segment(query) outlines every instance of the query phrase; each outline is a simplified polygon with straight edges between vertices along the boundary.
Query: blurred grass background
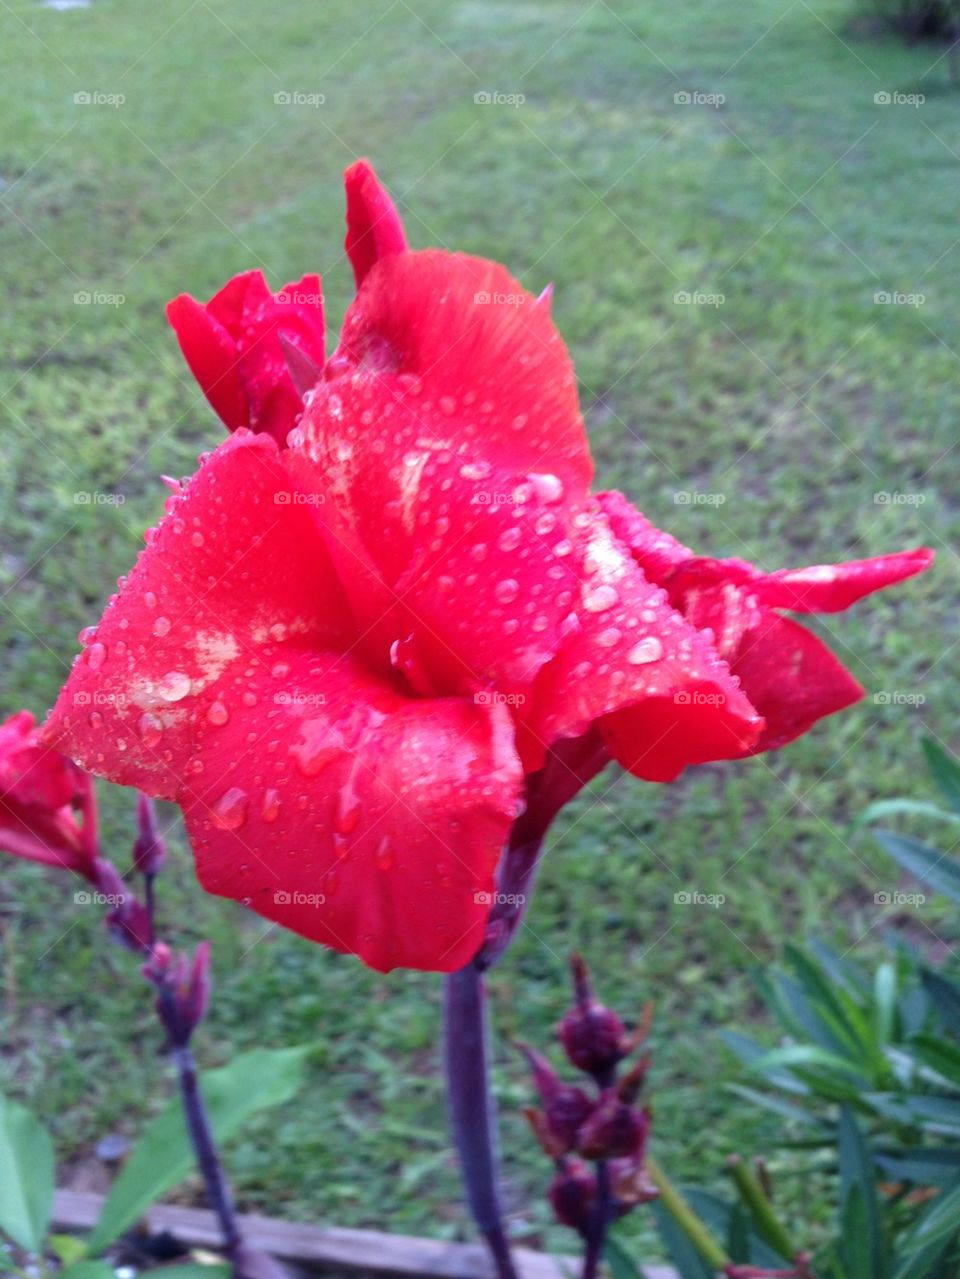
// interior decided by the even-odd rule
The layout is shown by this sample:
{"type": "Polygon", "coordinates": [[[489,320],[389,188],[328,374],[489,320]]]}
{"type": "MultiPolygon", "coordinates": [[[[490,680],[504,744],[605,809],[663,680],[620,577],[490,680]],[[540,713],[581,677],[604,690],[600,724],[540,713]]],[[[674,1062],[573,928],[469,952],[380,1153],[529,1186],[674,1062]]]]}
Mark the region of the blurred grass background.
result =
{"type": "MultiPolygon", "coordinates": [[[[784,939],[818,932],[865,955],[893,928],[942,959],[958,930],[936,901],[897,916],[873,903],[897,878],[876,846],[851,842],[848,823],[871,798],[924,788],[916,744],[922,726],[954,747],[958,520],[958,104],[938,49],[850,35],[845,4],[799,0],[494,3],[194,0],[138,7],[107,0],[68,13],[10,0],[0,17],[0,457],[0,700],[4,710],[50,706],[76,644],[163,505],[158,473],[187,474],[221,431],[181,362],[162,307],[180,289],[207,297],[233,272],[260,264],[274,286],[320,269],[334,332],[352,288],[342,246],[341,169],[360,153],[370,155],[402,207],[411,240],[498,257],[534,292],[554,281],[556,319],[575,355],[601,486],[621,486],[653,519],[705,553],[743,555],[770,567],[860,556],[925,542],[940,552],[936,572],[829,621],[829,639],[873,697],[778,756],[694,772],[667,789],[607,773],[558,822],[526,933],[492,981],[510,1204],[516,1237],[567,1246],[541,1200],[549,1174],[518,1113],[530,1092],[510,1035],[545,1043],[567,999],[565,955],[576,946],[592,959],[603,995],[626,1012],[655,999],[656,1151],[674,1175],[703,1174],[727,1153],[771,1140],[776,1130],[721,1088],[734,1072],[712,1030],[757,1018],[749,971],[776,956],[784,939]],[[681,889],[726,896],[719,910],[675,903],[681,889]],[[925,295],[923,306],[875,305],[876,291],[925,295]],[[676,304],[677,291],[724,295],[720,306],[676,304]],[[924,94],[922,106],[877,104],[875,93],[924,94]],[[475,104],[481,92],[524,95],[522,106],[475,104]],[[281,93],[325,95],[322,107],[276,104],[281,93]],[[124,95],[122,106],[74,103],[75,93],[124,95]],[[76,503],[77,492],[123,494],[123,505],[76,503]],[[124,296],[122,305],[75,303],[81,292],[124,296]],[[718,107],[674,101],[681,93],[724,95],[718,107]]],[[[213,937],[218,991],[198,1052],[211,1065],[251,1045],[317,1041],[312,1087],[295,1104],[252,1125],[228,1155],[241,1204],[311,1220],[453,1236],[465,1231],[443,1121],[437,1062],[438,980],[418,974],[375,975],[198,893],[180,833],[161,890],[161,913],[182,939],[213,937]]],[[[134,1135],[169,1083],[151,1010],[131,959],[104,946],[94,911],[74,906],[71,886],[30,866],[0,866],[3,1083],[51,1120],[69,1172],[108,1129],[134,1135]]],[[[132,835],[130,794],[103,786],[108,845],[119,862],[132,835]]]]}

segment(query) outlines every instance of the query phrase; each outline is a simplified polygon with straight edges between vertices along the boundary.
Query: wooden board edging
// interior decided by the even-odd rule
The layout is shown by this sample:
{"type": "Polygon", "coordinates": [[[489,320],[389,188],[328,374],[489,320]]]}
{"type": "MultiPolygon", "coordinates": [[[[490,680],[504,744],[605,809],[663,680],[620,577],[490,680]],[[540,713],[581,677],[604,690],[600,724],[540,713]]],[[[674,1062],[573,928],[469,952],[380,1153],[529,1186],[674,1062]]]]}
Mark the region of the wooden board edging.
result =
{"type": "MultiPolygon", "coordinates": [[[[240,1217],[241,1230],[252,1247],[320,1274],[332,1270],[406,1278],[414,1277],[440,1279],[495,1279],[486,1251],[480,1246],[363,1230],[315,1226],[248,1214],[240,1217]]],[[[203,1209],[159,1204],[148,1210],[145,1218],[152,1232],[168,1231],[190,1246],[216,1248],[220,1238],[214,1213],[203,1209]]],[[[55,1227],[61,1230],[89,1230],[97,1220],[105,1197],[87,1192],[57,1190],[53,1215],[55,1227]]],[[[580,1262],[575,1257],[554,1257],[520,1248],[514,1251],[521,1279],[575,1279],[580,1262]]],[[[666,1267],[644,1267],[646,1279],[677,1279],[675,1272],[666,1267]]]]}

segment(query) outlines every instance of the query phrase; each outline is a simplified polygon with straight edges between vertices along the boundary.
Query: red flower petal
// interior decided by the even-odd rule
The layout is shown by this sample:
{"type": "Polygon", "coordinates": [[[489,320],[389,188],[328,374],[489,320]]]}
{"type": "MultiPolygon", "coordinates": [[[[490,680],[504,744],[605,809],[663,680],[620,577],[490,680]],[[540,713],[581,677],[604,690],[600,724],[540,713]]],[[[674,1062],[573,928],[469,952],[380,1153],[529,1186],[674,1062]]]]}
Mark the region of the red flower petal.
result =
{"type": "Polygon", "coordinates": [[[408,248],[401,219],[391,198],[380,182],[370,162],[363,159],[356,162],[344,172],[347,206],[347,229],[345,248],[353,268],[358,289],[374,264],[384,257],[403,252],[408,248]]]}
{"type": "Polygon", "coordinates": [[[628,770],[652,782],[673,780],[686,765],[740,756],[750,749],[761,731],[762,721],[706,635],[687,623],[669,602],[664,592],[647,580],[598,510],[590,516],[579,551],[583,577],[577,627],[564,639],[557,657],[543,670],[535,685],[532,712],[525,715],[524,761],[528,769],[539,765],[543,749],[558,737],[576,737],[597,720],[612,755],[628,770]]]}
{"type": "Polygon", "coordinates": [[[852,705],[864,695],[864,689],[823,642],[806,627],[759,604],[751,596],[721,586],[698,592],[688,620],[698,627],[710,627],[718,639],[719,648],[751,701],[766,721],[764,730],[749,754],[780,748],[811,728],[819,719],[852,705]]]}
{"type": "Polygon", "coordinates": [[[302,399],[291,378],[280,340],[281,335],[321,367],[324,359],[324,328],[323,301],[319,276],[307,275],[272,295],[261,271],[250,271],[234,277],[205,305],[183,293],[168,304],[167,316],[176,333],[185,358],[206,397],[230,431],[243,427],[272,434],[282,446],[302,407],[302,399]]]}
{"type": "Polygon", "coordinates": [[[501,265],[481,259],[431,249],[383,258],[367,278],[345,318],[340,345],[327,374],[381,375],[383,392],[418,398],[424,413],[434,410],[446,421],[441,434],[462,452],[464,462],[483,460],[509,471],[547,472],[558,477],[572,501],[584,495],[592,477],[592,463],[580,414],[573,365],[545,304],[538,304],[501,265]]]}
{"type": "Polygon", "coordinates": [[[184,803],[201,882],[207,890],[239,900],[271,920],[335,949],[356,954],[382,972],[397,966],[448,971],[467,963],[481,943],[493,887],[494,871],[516,810],[523,783],[509,715],[502,707],[481,707],[464,700],[409,700],[347,658],[287,648],[276,653],[285,668],[279,681],[266,660],[247,687],[257,698],[257,707],[238,706],[223,726],[203,723],[198,754],[204,765],[184,803]]]}
{"type": "Polygon", "coordinates": [[[870,593],[907,579],[928,569],[934,561],[934,552],[926,548],[917,549],[854,561],[785,570],[759,576],[755,588],[759,597],[768,605],[803,613],[826,613],[842,611],[870,593]]]}
{"type": "Polygon", "coordinates": [[[346,642],[353,626],[309,507],[299,503],[273,439],[243,433],[226,440],[193,477],[183,494],[167,499],[168,516],[158,526],[118,595],[113,600],[60,695],[48,725],[47,736],[93,772],[164,798],[176,798],[194,751],[196,723],[220,702],[227,706],[241,698],[244,672],[259,661],[258,649],[282,638],[325,646],[346,642]]]}

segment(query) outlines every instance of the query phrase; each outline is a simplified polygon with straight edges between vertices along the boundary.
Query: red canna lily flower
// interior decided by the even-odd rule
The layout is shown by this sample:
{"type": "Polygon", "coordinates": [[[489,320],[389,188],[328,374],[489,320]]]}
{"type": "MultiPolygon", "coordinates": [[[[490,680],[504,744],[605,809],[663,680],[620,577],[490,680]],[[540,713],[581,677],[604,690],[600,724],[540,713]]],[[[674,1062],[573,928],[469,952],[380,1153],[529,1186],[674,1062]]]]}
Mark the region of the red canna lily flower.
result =
{"type": "Polygon", "coordinates": [[[41,743],[32,713],[23,709],[10,717],[0,727],[0,850],[28,860],[73,871],[95,880],[94,861],[96,855],[96,822],[92,780],[67,757],[41,743]]]}
{"type": "MultiPolygon", "coordinates": [[[[536,841],[561,803],[612,758],[643,779],[669,781],[689,764],[740,757],[781,743],[851,698],[856,687],[815,639],[773,610],[833,607],[922,570],[930,555],[919,551],[839,570],[844,585],[830,595],[807,575],[764,575],[739,562],[699,560],[648,525],[619,495],[591,496],[592,467],[569,356],[550,318],[548,296],[534,299],[497,263],[435,250],[409,251],[394,207],[363,161],[348,171],[348,251],[359,286],[334,354],[287,419],[294,381],[277,361],[278,328],[244,349],[234,402],[217,405],[208,379],[230,363],[210,356],[207,329],[176,326],[188,360],[234,434],[210,455],[168,509],[72,673],[49,722],[49,735],[93,771],[183,805],[201,883],[304,935],[360,957],[375,968],[457,969],[475,955],[485,936],[501,849],[536,841]],[[76,706],[95,689],[104,708],[95,725],[76,706]],[[237,427],[266,425],[254,405],[284,405],[258,435],[237,427]],[[776,691],[768,671],[787,660],[792,664],[776,691]]],[[[237,338],[222,310],[216,320],[237,338]]]]}

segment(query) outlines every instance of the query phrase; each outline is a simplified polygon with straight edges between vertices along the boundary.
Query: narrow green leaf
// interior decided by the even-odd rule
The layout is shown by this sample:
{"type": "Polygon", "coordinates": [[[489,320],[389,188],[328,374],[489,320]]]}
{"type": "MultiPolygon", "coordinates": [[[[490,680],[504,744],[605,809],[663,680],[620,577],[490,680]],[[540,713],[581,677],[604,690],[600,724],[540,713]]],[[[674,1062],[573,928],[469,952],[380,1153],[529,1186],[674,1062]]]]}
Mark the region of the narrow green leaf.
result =
{"type": "Polygon", "coordinates": [[[661,1204],[654,1200],[652,1205],[653,1213],[661,1238],[671,1261],[682,1279],[715,1279],[715,1269],[705,1260],[661,1204]]]}
{"type": "Polygon", "coordinates": [[[883,962],[877,969],[874,980],[874,1032],[877,1045],[881,1048],[892,1040],[896,1023],[897,1007],[897,977],[895,965],[889,962],[883,962]]]}
{"type": "Polygon", "coordinates": [[[607,1239],[605,1247],[605,1259],[613,1279],[643,1279],[643,1274],[616,1233],[611,1233],[607,1239]]]}
{"type": "Polygon", "coordinates": [[[735,1084],[729,1086],[729,1091],[749,1101],[782,1117],[806,1126],[815,1126],[826,1132],[826,1125],[813,1113],[778,1097],[770,1096],[759,1091],[742,1085],[735,1084]]]}
{"type": "Polygon", "coordinates": [[[60,1272],[60,1279],[114,1279],[114,1271],[112,1266],[103,1262],[92,1260],[84,1260],[70,1265],[60,1272]]]}
{"type": "Polygon", "coordinates": [[[942,852],[908,837],[900,836],[885,830],[875,830],[875,835],[878,841],[897,862],[923,885],[934,891],[938,891],[956,903],[960,903],[960,865],[942,852]]]}
{"type": "Polygon", "coordinates": [[[951,1083],[960,1085],[960,1047],[938,1036],[924,1034],[913,1037],[908,1046],[911,1053],[926,1065],[951,1083]]]}
{"type": "Polygon", "coordinates": [[[933,779],[941,793],[956,812],[960,815],[960,763],[955,759],[934,739],[928,736],[922,740],[922,748],[933,779]]]}
{"type": "Polygon", "coordinates": [[[868,807],[853,824],[852,830],[855,832],[865,826],[892,816],[919,816],[947,822],[953,824],[960,822],[960,814],[946,810],[935,804],[922,801],[916,801],[904,798],[878,801],[868,807]]]}
{"type": "Polygon", "coordinates": [[[921,981],[944,1029],[960,1037],[960,986],[936,972],[926,969],[921,972],[921,981]]]}
{"type": "Polygon", "coordinates": [[[884,1279],[883,1239],[881,1225],[881,1209],[877,1195],[875,1174],[872,1158],[850,1107],[844,1104],[841,1108],[839,1124],[839,1155],[842,1199],[840,1220],[844,1251],[850,1274],[867,1279],[884,1279]]]}
{"type": "MultiPolygon", "coordinates": [[[[99,1252],[136,1221],[149,1206],[189,1174],[194,1158],[178,1096],[151,1122],[112,1187],[89,1243],[90,1252],[99,1252]]],[[[201,1076],[201,1087],[213,1131],[218,1143],[226,1142],[254,1112],[289,1100],[301,1085],[308,1047],[271,1050],[255,1050],[236,1057],[229,1065],[201,1076]]]]}
{"type": "Polygon", "coordinates": [[[936,1197],[917,1221],[909,1236],[901,1245],[901,1251],[908,1256],[937,1245],[944,1245],[960,1233],[960,1182],[955,1182],[952,1187],[936,1197]]]}
{"type": "Polygon", "coordinates": [[[27,1252],[38,1252],[48,1228],[54,1193],[54,1155],[48,1131],[32,1113],[20,1104],[0,1096],[0,1230],[27,1252]]]}
{"type": "Polygon", "coordinates": [[[875,1163],[890,1180],[908,1182],[922,1187],[952,1185],[960,1176],[960,1149],[953,1147],[918,1147],[898,1149],[875,1155],[875,1163]]]}

